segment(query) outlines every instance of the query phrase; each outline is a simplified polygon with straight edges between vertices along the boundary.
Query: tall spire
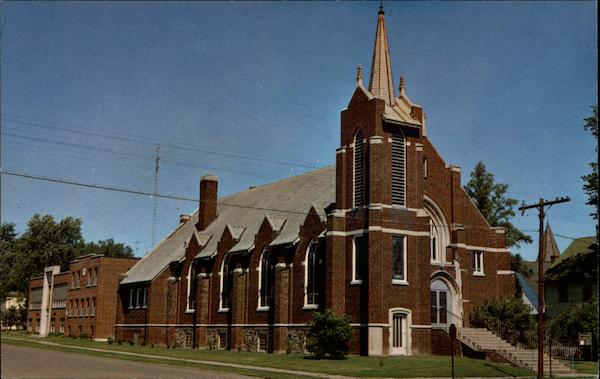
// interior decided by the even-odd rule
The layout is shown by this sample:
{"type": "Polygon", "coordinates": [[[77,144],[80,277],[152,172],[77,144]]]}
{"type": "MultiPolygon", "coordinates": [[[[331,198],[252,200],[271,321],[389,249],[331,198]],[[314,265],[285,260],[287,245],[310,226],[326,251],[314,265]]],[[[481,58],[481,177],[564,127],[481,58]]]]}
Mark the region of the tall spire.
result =
{"type": "Polygon", "coordinates": [[[388,48],[387,32],[385,23],[383,6],[380,5],[378,16],[377,28],[371,70],[369,86],[369,92],[375,97],[385,100],[387,104],[392,105],[394,102],[394,90],[390,58],[388,48]]]}

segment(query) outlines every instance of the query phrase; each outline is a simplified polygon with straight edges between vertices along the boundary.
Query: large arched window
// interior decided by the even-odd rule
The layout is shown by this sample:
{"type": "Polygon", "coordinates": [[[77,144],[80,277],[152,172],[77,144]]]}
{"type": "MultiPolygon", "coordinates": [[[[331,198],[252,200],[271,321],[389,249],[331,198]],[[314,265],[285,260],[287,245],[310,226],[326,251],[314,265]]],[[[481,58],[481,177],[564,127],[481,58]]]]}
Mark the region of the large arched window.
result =
{"type": "Polygon", "coordinates": [[[272,276],[270,260],[270,255],[268,250],[264,250],[261,255],[258,268],[259,277],[258,306],[259,309],[269,309],[271,302],[272,276]]]}
{"type": "Polygon", "coordinates": [[[220,302],[219,306],[220,310],[228,310],[230,305],[231,291],[231,276],[230,259],[227,255],[223,260],[220,273],[220,302]]]}
{"type": "Polygon", "coordinates": [[[405,168],[406,164],[405,159],[405,138],[401,131],[399,131],[393,135],[392,140],[392,195],[392,205],[406,205],[406,191],[405,168]]]}
{"type": "Polygon", "coordinates": [[[362,132],[358,131],[355,136],[354,145],[354,174],[353,172],[354,180],[354,206],[360,206],[364,205],[364,196],[365,198],[364,183],[365,172],[364,165],[364,136],[362,132]]]}
{"type": "Polygon", "coordinates": [[[323,292],[324,258],[318,247],[318,241],[312,241],[307,250],[305,261],[305,308],[318,308],[322,300],[323,292]]]}
{"type": "Polygon", "coordinates": [[[437,205],[430,199],[426,196],[424,203],[424,209],[430,218],[430,259],[432,263],[446,262],[446,248],[449,243],[449,236],[448,227],[445,218],[437,205]]]}

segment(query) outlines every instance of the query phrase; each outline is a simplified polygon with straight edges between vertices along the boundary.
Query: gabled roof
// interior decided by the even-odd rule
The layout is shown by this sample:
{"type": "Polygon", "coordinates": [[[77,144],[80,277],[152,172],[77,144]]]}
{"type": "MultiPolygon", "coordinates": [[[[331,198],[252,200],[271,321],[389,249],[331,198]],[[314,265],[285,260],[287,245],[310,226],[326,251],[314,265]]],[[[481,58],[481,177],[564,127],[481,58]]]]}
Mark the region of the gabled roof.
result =
{"type": "Polygon", "coordinates": [[[304,221],[314,202],[318,212],[324,215],[326,207],[335,201],[335,166],[330,166],[325,168],[248,190],[222,199],[218,205],[218,216],[208,228],[202,232],[214,236],[195,258],[206,258],[214,256],[217,251],[217,245],[226,223],[232,223],[247,228],[237,243],[230,251],[234,252],[245,251],[253,249],[255,236],[263,221],[267,216],[275,230],[283,226],[277,238],[273,242],[277,244],[293,243],[298,236],[300,226],[304,221]]]}
{"type": "MultiPolygon", "coordinates": [[[[171,262],[181,259],[185,254],[187,243],[194,234],[196,230],[195,225],[198,221],[198,213],[196,210],[189,221],[184,224],[180,225],[169,235],[126,272],[126,276],[121,282],[121,284],[126,284],[149,281],[155,277],[171,262]]],[[[203,239],[206,237],[199,237],[203,239]]]]}
{"type": "Polygon", "coordinates": [[[219,199],[217,210],[218,216],[205,230],[197,232],[195,225],[198,221],[198,211],[194,213],[189,221],[178,227],[126,273],[126,277],[120,284],[150,281],[166,268],[170,262],[184,259],[187,244],[193,236],[203,248],[195,258],[211,258],[216,254],[218,243],[227,227],[235,240],[239,238],[237,243],[230,251],[246,251],[253,248],[255,236],[266,216],[275,230],[281,229],[278,236],[270,245],[275,245],[293,243],[298,239],[300,227],[313,206],[320,215],[325,215],[324,209],[335,201],[335,166],[329,166],[324,168],[255,188],[219,199]]]}
{"type": "Polygon", "coordinates": [[[561,256],[561,260],[568,258],[573,255],[583,252],[588,251],[594,251],[590,248],[594,243],[598,243],[596,237],[592,236],[590,237],[584,237],[578,238],[572,241],[570,245],[564,250],[561,256]]]}

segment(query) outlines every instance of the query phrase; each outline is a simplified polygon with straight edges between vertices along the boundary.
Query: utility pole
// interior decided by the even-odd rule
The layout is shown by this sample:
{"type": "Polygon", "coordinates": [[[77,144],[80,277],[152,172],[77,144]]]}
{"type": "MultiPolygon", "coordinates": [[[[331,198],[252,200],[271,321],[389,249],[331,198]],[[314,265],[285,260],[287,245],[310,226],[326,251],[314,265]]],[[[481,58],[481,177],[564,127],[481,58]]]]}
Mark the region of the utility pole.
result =
{"type": "Polygon", "coordinates": [[[534,208],[538,209],[539,215],[539,243],[538,266],[538,364],[537,377],[541,379],[544,377],[544,309],[545,305],[544,294],[544,279],[545,244],[543,240],[544,234],[544,221],[546,210],[545,208],[548,207],[548,211],[552,205],[570,201],[569,197],[561,197],[551,201],[546,201],[542,198],[540,198],[539,203],[528,205],[523,204],[519,209],[523,215],[525,210],[534,208]]]}
{"type": "Polygon", "coordinates": [[[153,215],[152,238],[152,249],[155,245],[156,226],[157,222],[157,202],[158,186],[159,168],[160,154],[159,156],[160,150],[160,145],[156,148],[155,171],[154,179],[153,206],[153,215]]]}

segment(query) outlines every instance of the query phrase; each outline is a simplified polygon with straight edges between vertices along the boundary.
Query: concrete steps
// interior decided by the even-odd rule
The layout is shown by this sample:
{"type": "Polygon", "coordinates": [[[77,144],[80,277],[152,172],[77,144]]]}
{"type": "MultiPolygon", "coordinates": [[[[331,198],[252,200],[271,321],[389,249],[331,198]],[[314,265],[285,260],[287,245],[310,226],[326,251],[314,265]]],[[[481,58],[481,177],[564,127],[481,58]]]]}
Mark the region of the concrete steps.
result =
{"type": "MultiPolygon", "coordinates": [[[[491,351],[496,353],[518,366],[532,370],[537,371],[538,354],[537,350],[517,347],[500,338],[490,331],[482,328],[457,328],[457,339],[475,351],[491,351]]],[[[552,374],[570,374],[575,372],[556,359],[552,359],[552,374]]],[[[544,373],[550,373],[550,357],[546,352],[544,355],[544,373]]]]}

